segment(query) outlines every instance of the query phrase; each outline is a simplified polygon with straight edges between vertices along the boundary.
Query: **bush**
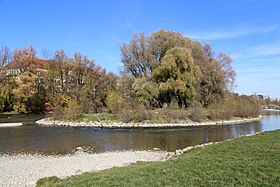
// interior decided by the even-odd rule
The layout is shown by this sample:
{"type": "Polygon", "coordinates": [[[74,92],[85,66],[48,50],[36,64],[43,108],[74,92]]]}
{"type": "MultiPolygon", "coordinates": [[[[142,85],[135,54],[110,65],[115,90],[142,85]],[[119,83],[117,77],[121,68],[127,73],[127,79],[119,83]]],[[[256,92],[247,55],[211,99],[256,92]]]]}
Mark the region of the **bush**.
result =
{"type": "Polygon", "coordinates": [[[202,104],[196,101],[194,101],[191,105],[189,109],[189,116],[192,121],[201,122],[204,118],[204,116],[202,104]]]}
{"type": "Polygon", "coordinates": [[[147,111],[146,107],[144,105],[140,104],[137,108],[136,106],[136,115],[135,122],[139,122],[147,120],[150,120],[151,119],[151,115],[150,115],[149,111],[147,111]]]}
{"type": "Polygon", "coordinates": [[[250,117],[257,117],[260,113],[260,106],[259,102],[255,99],[251,97],[247,96],[239,96],[231,94],[227,96],[219,102],[217,103],[212,104],[209,108],[209,118],[212,120],[228,120],[234,117],[243,117],[241,118],[250,117]]]}
{"type": "Polygon", "coordinates": [[[63,114],[63,119],[70,120],[75,120],[79,119],[82,114],[82,110],[79,104],[74,100],[70,100],[67,107],[64,109],[63,114]]]}
{"type": "Polygon", "coordinates": [[[259,116],[260,112],[260,105],[258,101],[258,100],[255,99],[250,97],[241,96],[236,98],[235,109],[235,116],[238,117],[255,117],[259,116]]]}
{"type": "Polygon", "coordinates": [[[178,123],[185,122],[189,120],[188,117],[188,111],[183,109],[179,110],[175,110],[167,108],[165,109],[160,109],[154,110],[149,112],[150,119],[152,123],[178,123]]]}
{"type": "Polygon", "coordinates": [[[129,122],[141,122],[146,120],[150,120],[151,118],[151,116],[149,112],[144,105],[140,104],[134,107],[130,107],[124,108],[120,110],[119,111],[116,115],[119,120],[126,123],[129,122]]]}
{"type": "Polygon", "coordinates": [[[114,114],[116,114],[120,112],[120,110],[124,110],[122,109],[127,108],[129,107],[129,103],[122,97],[117,92],[113,91],[108,94],[107,103],[107,105],[110,111],[114,114]]]}
{"type": "Polygon", "coordinates": [[[232,118],[233,118],[234,114],[233,106],[231,102],[232,101],[223,100],[217,103],[212,104],[209,108],[209,116],[208,116],[210,120],[228,120],[232,118]]]}

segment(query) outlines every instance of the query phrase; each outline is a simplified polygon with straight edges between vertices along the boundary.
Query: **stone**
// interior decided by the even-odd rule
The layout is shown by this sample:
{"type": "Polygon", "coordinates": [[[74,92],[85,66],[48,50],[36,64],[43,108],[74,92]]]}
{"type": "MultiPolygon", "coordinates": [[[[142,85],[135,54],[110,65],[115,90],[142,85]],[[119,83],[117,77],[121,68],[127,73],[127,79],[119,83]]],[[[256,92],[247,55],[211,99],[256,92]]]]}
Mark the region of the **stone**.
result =
{"type": "Polygon", "coordinates": [[[180,150],[176,150],[175,153],[176,155],[180,155],[184,152],[183,151],[179,149],[180,150]]]}

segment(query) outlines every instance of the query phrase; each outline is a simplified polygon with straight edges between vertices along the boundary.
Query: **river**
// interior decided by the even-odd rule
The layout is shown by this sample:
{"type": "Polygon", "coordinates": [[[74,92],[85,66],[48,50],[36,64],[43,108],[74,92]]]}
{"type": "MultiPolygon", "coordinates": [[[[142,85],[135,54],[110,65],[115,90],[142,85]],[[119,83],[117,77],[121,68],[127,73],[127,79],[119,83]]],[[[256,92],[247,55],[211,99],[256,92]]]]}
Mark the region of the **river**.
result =
{"type": "Polygon", "coordinates": [[[134,150],[151,150],[155,148],[159,148],[166,151],[174,151],[188,146],[201,144],[203,143],[220,141],[236,137],[240,135],[251,134],[258,132],[280,129],[280,112],[271,112],[264,116],[261,121],[244,124],[239,124],[223,126],[197,127],[193,127],[169,129],[109,129],[87,128],[59,127],[47,127],[34,125],[34,121],[43,117],[36,115],[0,115],[0,124],[10,122],[23,122],[23,126],[17,127],[4,127],[0,128],[0,154],[25,153],[58,154],[67,154],[75,152],[76,148],[80,147],[89,152],[97,153],[111,151],[134,150]]]}

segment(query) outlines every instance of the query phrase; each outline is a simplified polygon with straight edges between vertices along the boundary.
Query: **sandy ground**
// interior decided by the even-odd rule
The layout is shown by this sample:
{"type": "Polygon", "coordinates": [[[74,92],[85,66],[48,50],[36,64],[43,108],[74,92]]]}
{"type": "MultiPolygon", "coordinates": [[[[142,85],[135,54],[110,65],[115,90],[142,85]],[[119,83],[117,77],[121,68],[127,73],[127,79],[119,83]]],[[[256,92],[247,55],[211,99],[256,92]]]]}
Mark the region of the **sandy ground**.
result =
{"type": "Polygon", "coordinates": [[[82,152],[78,152],[74,155],[58,156],[32,155],[28,154],[12,155],[0,155],[0,187],[9,186],[35,186],[38,179],[45,177],[52,176],[56,176],[60,178],[64,178],[68,176],[80,174],[84,172],[91,172],[98,171],[110,168],[115,167],[125,166],[138,161],[163,161],[168,157],[169,153],[160,151],[126,151],[122,152],[109,152],[97,154],[91,154],[82,152]]]}

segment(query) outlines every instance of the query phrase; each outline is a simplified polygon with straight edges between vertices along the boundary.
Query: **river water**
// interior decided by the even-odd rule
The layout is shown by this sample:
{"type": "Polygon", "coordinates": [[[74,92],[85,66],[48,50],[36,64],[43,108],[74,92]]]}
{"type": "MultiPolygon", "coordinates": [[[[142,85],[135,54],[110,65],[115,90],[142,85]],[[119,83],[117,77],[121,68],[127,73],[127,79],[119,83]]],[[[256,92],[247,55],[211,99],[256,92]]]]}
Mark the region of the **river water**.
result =
{"type": "Polygon", "coordinates": [[[42,116],[8,115],[0,115],[0,123],[13,122],[23,122],[24,125],[19,127],[4,127],[0,128],[0,154],[25,153],[58,154],[67,154],[75,152],[77,147],[81,147],[86,151],[96,153],[110,151],[135,150],[151,150],[154,148],[159,148],[166,151],[174,151],[188,146],[211,142],[221,141],[242,135],[265,131],[280,129],[280,112],[272,112],[263,117],[261,121],[249,123],[223,126],[195,127],[168,129],[109,129],[87,128],[59,127],[46,127],[34,125],[34,121],[42,118],[42,116]]]}

